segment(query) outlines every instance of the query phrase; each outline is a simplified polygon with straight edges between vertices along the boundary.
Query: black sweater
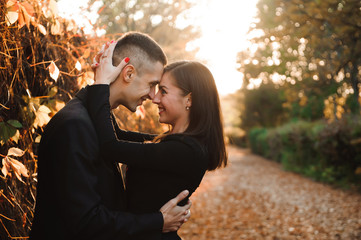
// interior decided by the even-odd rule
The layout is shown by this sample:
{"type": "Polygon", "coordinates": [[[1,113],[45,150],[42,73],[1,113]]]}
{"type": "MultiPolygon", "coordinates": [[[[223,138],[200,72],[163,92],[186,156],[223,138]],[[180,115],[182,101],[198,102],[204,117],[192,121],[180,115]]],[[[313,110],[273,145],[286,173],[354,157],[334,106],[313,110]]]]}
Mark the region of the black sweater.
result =
{"type": "MultiPolygon", "coordinates": [[[[150,137],[137,133],[131,133],[117,129],[117,125],[113,124],[109,101],[109,85],[93,85],[88,88],[89,93],[88,100],[88,110],[96,129],[99,138],[101,149],[101,153],[106,161],[119,162],[124,163],[128,165],[127,178],[126,184],[127,190],[127,211],[134,213],[150,213],[158,210],[168,201],[184,190],[189,190],[191,195],[198,187],[206,171],[208,164],[208,158],[200,143],[192,137],[180,134],[169,135],[158,143],[150,143],[132,142],[128,140],[139,141],[150,137]],[[115,131],[119,134],[117,138],[115,131]]],[[[162,234],[162,239],[180,239],[176,232],[162,234]]],[[[134,239],[160,239],[156,235],[152,236],[139,236],[134,239]]],[[[187,199],[181,202],[183,206],[187,201],[187,199]]]]}

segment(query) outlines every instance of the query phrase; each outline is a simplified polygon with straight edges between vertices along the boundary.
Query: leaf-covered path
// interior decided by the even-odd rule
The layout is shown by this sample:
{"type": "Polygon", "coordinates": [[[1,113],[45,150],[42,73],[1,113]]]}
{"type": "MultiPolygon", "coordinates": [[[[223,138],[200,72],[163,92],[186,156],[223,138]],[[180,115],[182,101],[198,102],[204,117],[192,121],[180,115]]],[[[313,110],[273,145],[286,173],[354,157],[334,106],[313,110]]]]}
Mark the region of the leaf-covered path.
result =
{"type": "Polygon", "coordinates": [[[246,150],[229,147],[230,164],[227,168],[213,172],[207,173],[201,185],[192,197],[192,216],[189,222],[184,225],[180,231],[181,239],[188,240],[256,239],[275,240],[312,239],[323,240],[331,240],[335,239],[350,240],[361,239],[361,195],[340,190],[313,181],[293,173],[283,171],[280,165],[252,154],[246,150]]]}

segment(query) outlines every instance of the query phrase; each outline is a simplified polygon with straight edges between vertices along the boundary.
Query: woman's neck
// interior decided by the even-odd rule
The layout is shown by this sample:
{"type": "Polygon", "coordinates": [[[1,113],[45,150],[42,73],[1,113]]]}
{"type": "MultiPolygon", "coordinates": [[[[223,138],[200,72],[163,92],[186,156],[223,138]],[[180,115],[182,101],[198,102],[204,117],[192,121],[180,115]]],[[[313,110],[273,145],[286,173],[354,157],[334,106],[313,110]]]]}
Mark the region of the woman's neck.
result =
{"type": "Polygon", "coordinates": [[[178,125],[172,126],[172,129],[170,130],[170,134],[184,133],[186,130],[188,126],[188,123],[183,125],[178,125]]]}

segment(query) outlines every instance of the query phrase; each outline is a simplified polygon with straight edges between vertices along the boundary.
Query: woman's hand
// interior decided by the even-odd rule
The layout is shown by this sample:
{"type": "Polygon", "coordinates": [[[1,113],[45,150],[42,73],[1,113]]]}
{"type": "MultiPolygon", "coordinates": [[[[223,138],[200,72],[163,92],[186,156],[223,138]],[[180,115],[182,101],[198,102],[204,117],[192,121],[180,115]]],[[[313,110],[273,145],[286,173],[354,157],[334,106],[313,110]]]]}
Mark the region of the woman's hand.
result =
{"type": "Polygon", "coordinates": [[[113,52],[116,45],[116,44],[117,43],[112,41],[111,43],[107,43],[102,49],[94,58],[94,62],[92,66],[92,67],[94,71],[94,77],[95,83],[93,84],[106,84],[108,85],[115,81],[121,72],[124,67],[128,64],[129,60],[128,56],[122,60],[118,66],[113,66],[112,61],[113,52]]]}

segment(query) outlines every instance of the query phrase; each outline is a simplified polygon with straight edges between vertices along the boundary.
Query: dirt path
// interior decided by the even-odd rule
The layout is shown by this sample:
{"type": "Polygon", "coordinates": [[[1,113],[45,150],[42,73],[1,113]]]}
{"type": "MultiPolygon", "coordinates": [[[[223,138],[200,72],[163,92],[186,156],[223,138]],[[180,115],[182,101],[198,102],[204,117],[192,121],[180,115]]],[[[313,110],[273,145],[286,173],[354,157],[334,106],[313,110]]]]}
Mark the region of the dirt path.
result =
{"type": "Polygon", "coordinates": [[[191,220],[182,227],[180,234],[183,240],[263,239],[270,240],[312,239],[323,240],[331,240],[335,239],[350,240],[361,239],[361,195],[340,190],[318,183],[293,173],[283,171],[280,165],[249,153],[250,151],[229,147],[230,165],[226,168],[206,175],[200,187],[192,197],[193,204],[191,220]]]}

